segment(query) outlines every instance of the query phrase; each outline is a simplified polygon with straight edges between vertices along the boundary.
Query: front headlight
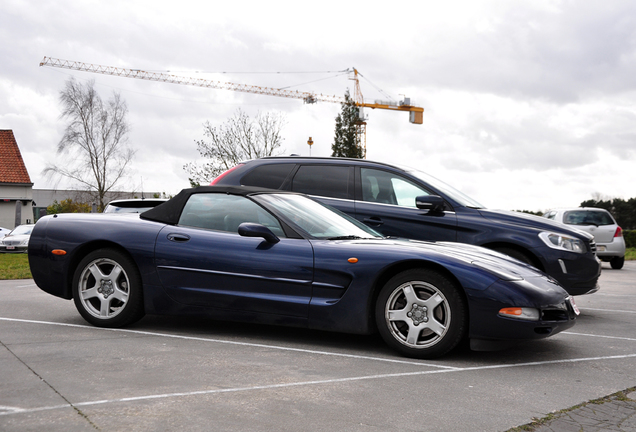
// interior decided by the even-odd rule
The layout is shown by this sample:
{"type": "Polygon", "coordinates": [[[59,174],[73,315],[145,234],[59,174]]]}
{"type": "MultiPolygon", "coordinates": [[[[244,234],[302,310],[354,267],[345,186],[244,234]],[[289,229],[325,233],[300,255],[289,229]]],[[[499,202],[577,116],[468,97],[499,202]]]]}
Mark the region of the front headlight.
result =
{"type": "Polygon", "coordinates": [[[28,246],[29,240],[28,238],[26,239],[22,241],[21,241],[20,245],[23,246],[28,246]]]}
{"type": "Polygon", "coordinates": [[[559,233],[549,232],[541,232],[539,235],[540,239],[549,247],[556,249],[583,254],[587,252],[586,250],[585,243],[581,240],[577,238],[559,233]]]}

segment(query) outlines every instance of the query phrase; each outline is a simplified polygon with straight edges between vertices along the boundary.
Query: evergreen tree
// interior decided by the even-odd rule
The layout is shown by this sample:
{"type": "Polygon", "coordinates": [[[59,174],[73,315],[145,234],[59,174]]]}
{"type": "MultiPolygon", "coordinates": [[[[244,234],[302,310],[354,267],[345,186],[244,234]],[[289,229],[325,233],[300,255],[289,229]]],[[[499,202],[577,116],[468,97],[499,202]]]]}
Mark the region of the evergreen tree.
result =
{"type": "Polygon", "coordinates": [[[332,157],[363,158],[363,149],[358,145],[356,127],[356,123],[360,121],[359,116],[359,109],[351,98],[348,89],[345,95],[345,102],[342,103],[342,112],[336,117],[335,136],[332,146],[332,157]]]}

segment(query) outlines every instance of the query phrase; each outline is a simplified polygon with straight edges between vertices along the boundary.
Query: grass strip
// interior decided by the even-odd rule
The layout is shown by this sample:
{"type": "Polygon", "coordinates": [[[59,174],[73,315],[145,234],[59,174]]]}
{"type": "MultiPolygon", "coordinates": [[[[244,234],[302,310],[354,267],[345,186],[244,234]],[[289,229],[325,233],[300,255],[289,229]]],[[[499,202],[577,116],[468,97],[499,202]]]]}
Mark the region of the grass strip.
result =
{"type": "Polygon", "coordinates": [[[0,280],[28,279],[32,278],[29,266],[28,257],[26,253],[13,254],[9,253],[0,253],[0,280]]]}

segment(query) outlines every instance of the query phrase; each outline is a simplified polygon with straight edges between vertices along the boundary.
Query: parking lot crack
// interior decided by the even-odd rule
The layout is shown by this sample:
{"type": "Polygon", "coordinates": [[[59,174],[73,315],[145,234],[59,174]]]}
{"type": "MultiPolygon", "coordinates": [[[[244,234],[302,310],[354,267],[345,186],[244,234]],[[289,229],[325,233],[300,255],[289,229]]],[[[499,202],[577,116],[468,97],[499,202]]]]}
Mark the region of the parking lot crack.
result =
{"type": "Polygon", "coordinates": [[[0,340],[0,345],[8,352],[18,361],[22,364],[34,375],[54,392],[62,399],[72,408],[74,409],[76,413],[85,419],[95,430],[101,430],[82,410],[77,407],[62,394],[43,377],[39,374],[23,360],[7,346],[4,342],[0,340]]]}

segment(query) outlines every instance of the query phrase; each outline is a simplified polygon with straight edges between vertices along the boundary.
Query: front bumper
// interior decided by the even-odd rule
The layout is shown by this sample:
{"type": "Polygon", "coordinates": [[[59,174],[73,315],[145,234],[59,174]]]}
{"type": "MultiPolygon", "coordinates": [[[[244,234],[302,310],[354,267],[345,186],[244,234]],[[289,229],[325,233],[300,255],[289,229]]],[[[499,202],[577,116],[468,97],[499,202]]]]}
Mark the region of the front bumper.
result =
{"type": "Polygon", "coordinates": [[[7,246],[1,245],[0,248],[0,253],[26,253],[28,249],[28,246],[7,246]]]}
{"type": "Polygon", "coordinates": [[[471,296],[470,325],[469,336],[471,340],[492,341],[515,341],[543,339],[575,326],[577,314],[569,297],[559,285],[550,282],[548,278],[538,277],[528,281],[512,282],[498,281],[486,290],[477,292],[473,291],[467,292],[471,296]],[[509,307],[528,307],[540,310],[540,320],[532,321],[510,318],[499,315],[500,309],[509,307]]]}
{"type": "Polygon", "coordinates": [[[547,247],[541,251],[545,272],[557,280],[564,289],[571,295],[577,295],[590,294],[599,290],[598,282],[601,272],[601,262],[593,252],[582,254],[567,252],[556,251],[547,247]]]}

